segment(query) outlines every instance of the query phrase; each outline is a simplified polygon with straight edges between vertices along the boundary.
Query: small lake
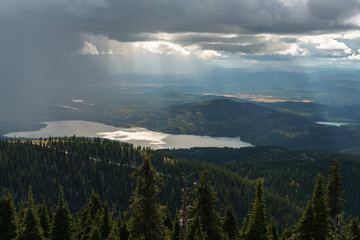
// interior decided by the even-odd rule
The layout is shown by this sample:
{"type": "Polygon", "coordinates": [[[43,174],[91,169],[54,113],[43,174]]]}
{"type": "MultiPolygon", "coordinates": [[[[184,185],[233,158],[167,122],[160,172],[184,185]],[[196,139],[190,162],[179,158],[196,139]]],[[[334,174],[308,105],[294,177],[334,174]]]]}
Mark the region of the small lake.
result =
{"type": "Polygon", "coordinates": [[[322,125],[335,126],[339,127],[341,126],[350,124],[351,123],[339,122],[315,122],[318,124],[322,125]]]}
{"type": "Polygon", "coordinates": [[[179,134],[170,134],[159,132],[151,131],[145,128],[136,127],[128,128],[120,128],[96,122],[80,121],[55,121],[43,122],[47,126],[36,131],[18,132],[7,133],[3,136],[7,137],[38,138],[58,137],[71,136],[99,137],[107,139],[130,143],[136,146],[151,147],[152,149],[175,148],[208,147],[226,147],[239,148],[252,146],[251,144],[241,141],[240,137],[236,138],[224,137],[215,137],[191,135],[179,134]]]}

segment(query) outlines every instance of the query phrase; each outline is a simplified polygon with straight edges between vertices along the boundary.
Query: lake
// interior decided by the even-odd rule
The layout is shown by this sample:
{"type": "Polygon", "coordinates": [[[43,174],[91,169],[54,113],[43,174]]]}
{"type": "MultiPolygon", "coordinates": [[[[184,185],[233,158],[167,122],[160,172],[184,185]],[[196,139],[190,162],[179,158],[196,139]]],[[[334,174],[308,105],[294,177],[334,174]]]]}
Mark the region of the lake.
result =
{"type": "Polygon", "coordinates": [[[335,126],[339,127],[341,126],[350,124],[351,123],[339,122],[315,122],[318,124],[331,126],[335,126]]]}
{"type": "Polygon", "coordinates": [[[47,126],[36,131],[14,132],[8,133],[3,136],[7,137],[38,138],[58,137],[71,136],[99,137],[107,139],[130,143],[136,146],[150,147],[153,149],[176,148],[207,147],[226,147],[239,148],[252,146],[251,144],[241,141],[240,137],[236,138],[224,137],[215,137],[191,135],[179,134],[170,134],[159,132],[151,131],[145,128],[136,127],[128,128],[121,128],[95,122],[73,120],[71,121],[55,121],[43,122],[47,126]]]}

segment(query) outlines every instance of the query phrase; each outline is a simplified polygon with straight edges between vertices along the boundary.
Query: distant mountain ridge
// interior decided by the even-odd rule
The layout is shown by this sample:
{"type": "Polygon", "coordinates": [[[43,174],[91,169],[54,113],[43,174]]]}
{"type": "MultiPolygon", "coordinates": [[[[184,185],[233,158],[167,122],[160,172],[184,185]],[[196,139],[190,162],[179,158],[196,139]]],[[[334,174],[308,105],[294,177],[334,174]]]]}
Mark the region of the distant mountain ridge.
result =
{"type": "Polygon", "coordinates": [[[156,114],[150,114],[134,119],[134,122],[150,129],[170,133],[204,135],[223,137],[239,137],[244,141],[249,142],[255,145],[275,145],[298,149],[305,149],[337,151],[360,146],[360,129],[354,127],[350,128],[344,127],[335,127],[318,125],[311,119],[291,113],[283,112],[250,103],[237,102],[224,99],[216,99],[198,103],[183,104],[171,107],[156,114]]]}

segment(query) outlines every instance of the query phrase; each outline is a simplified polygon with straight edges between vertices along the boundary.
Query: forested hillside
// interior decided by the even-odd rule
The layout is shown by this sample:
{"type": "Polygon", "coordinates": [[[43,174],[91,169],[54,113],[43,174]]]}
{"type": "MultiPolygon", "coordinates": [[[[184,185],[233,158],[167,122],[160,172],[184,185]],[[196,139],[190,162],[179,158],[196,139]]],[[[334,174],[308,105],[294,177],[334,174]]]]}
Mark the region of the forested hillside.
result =
{"type": "Polygon", "coordinates": [[[343,203],[345,211],[348,215],[356,216],[360,216],[360,205],[358,200],[360,197],[360,187],[358,183],[360,180],[360,156],[332,153],[320,151],[304,151],[292,150],[280,147],[273,147],[265,146],[263,147],[253,147],[236,149],[230,148],[200,148],[169,150],[161,150],[170,156],[174,156],[178,158],[197,160],[223,166],[228,170],[233,172],[244,178],[253,179],[260,177],[265,179],[264,184],[265,188],[278,193],[282,196],[288,197],[290,201],[300,206],[304,206],[312,194],[313,181],[319,171],[326,176],[329,172],[329,164],[330,166],[335,158],[340,162],[339,171],[343,178],[344,198],[347,200],[343,203]]]}
{"type": "Polygon", "coordinates": [[[330,151],[334,152],[357,147],[360,145],[360,131],[358,125],[353,125],[341,127],[328,126],[316,124],[313,119],[301,115],[301,109],[297,114],[296,112],[276,110],[250,103],[237,102],[221,99],[217,99],[198,103],[183,104],[171,107],[158,113],[146,114],[133,118],[132,121],[149,129],[169,133],[177,133],[226,137],[240,137],[243,141],[251,143],[255,145],[276,145],[295,149],[320,150],[330,151]]]}
{"type": "Polygon", "coordinates": [[[360,224],[358,218],[346,218],[342,211],[342,181],[337,160],[330,168],[327,184],[323,184],[324,177],[319,173],[313,186],[313,194],[309,198],[305,210],[299,212],[295,205],[268,191],[264,192],[264,178],[259,178],[252,182],[241,178],[230,172],[211,165],[198,162],[170,159],[158,152],[136,148],[114,142],[81,138],[50,140],[34,142],[11,142],[1,141],[1,162],[0,233],[1,239],[9,240],[14,238],[18,240],[33,239],[96,239],[133,240],[137,239],[156,240],[160,239],[215,240],[268,240],[281,239],[358,239],[360,235],[360,224]],[[177,206],[175,216],[169,213],[172,204],[181,200],[182,204],[177,206]],[[120,191],[126,184],[132,192],[120,191]],[[96,190],[85,192],[92,184],[96,190]],[[120,199],[131,199],[125,205],[120,199]],[[117,184],[117,189],[111,189],[112,183],[117,184]],[[245,197],[250,200],[242,207],[245,197]],[[179,185],[179,190],[175,190],[174,183],[179,185]],[[99,189],[104,198],[96,194],[99,189]],[[166,185],[172,186],[170,194],[166,185]],[[236,219],[240,214],[242,221],[236,219]],[[217,173],[222,176],[213,178],[217,173]],[[6,175],[4,169],[10,170],[6,175]],[[156,163],[156,169],[151,163],[156,163]],[[107,182],[109,177],[113,182],[107,182]]]}
{"type": "MultiPolygon", "coordinates": [[[[145,151],[128,145],[110,141],[97,139],[93,140],[82,138],[72,138],[68,139],[34,142],[22,142],[0,141],[0,184],[2,193],[12,192],[16,203],[26,199],[28,185],[32,185],[34,195],[37,202],[44,202],[52,207],[57,201],[57,193],[53,191],[44,191],[44,189],[58,189],[58,185],[62,185],[71,211],[77,211],[86,201],[92,189],[110,204],[115,204],[120,211],[128,208],[130,198],[135,186],[135,181],[129,176],[141,163],[145,155],[151,156],[152,162],[157,171],[163,179],[163,184],[159,196],[162,203],[168,206],[172,214],[181,207],[181,190],[183,186],[182,175],[187,174],[193,174],[189,181],[189,187],[199,180],[200,174],[206,168],[209,172],[209,176],[219,199],[218,207],[224,211],[227,205],[233,206],[237,219],[242,219],[247,213],[251,205],[251,200],[254,194],[254,181],[246,179],[221,167],[196,161],[179,160],[166,158],[163,153],[149,149],[145,151]]],[[[277,218],[279,224],[292,223],[297,221],[304,206],[295,205],[282,196],[273,191],[265,191],[268,209],[268,213],[277,218]]]]}

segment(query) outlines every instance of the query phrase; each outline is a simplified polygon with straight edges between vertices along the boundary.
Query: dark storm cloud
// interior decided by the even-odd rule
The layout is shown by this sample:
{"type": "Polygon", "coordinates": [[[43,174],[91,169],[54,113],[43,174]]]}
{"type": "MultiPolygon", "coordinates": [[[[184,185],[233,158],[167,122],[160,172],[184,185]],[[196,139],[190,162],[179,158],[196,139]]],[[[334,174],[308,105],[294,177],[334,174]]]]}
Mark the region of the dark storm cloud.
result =
{"type": "MultiPolygon", "coordinates": [[[[99,36],[123,42],[159,41],[159,32],[172,35],[168,41],[177,45],[162,44],[170,51],[176,52],[174,48],[195,46],[195,49],[216,51],[228,53],[255,54],[269,54],[286,49],[297,41],[297,37],[286,37],[286,35],[309,34],[319,34],[359,28],[348,20],[359,14],[359,1],[351,0],[211,0],[86,0],[1,0],[0,5],[0,105],[2,116],[26,109],[30,109],[33,102],[46,95],[63,94],[59,89],[69,88],[75,91],[80,89],[85,83],[98,81],[105,82],[108,77],[107,60],[104,56],[82,56],[78,54],[89,36],[99,36]],[[264,33],[277,35],[277,38],[260,35],[264,33]]],[[[124,56],[124,65],[132,63],[124,56]]],[[[177,49],[181,53],[188,50],[177,49]]],[[[331,50],[323,50],[328,54],[331,50]]],[[[208,51],[207,54],[217,55],[208,51]]]]}
{"type": "Polygon", "coordinates": [[[72,32],[85,32],[105,35],[121,41],[129,41],[139,33],[148,32],[163,32],[174,33],[179,32],[242,33],[246,32],[251,33],[271,32],[280,33],[299,33],[315,31],[330,31],[335,29],[356,28],[350,23],[345,23],[347,19],[359,13],[360,3],[356,0],[341,1],[337,0],[310,0],[306,1],[296,0],[291,1],[269,0],[227,0],[219,1],[211,0],[207,1],[179,0],[175,1],[161,0],[114,1],[96,0],[86,1],[82,0],[74,1],[45,1],[41,0],[25,1],[15,1],[9,4],[9,0],[5,0],[0,11],[3,19],[16,24],[24,24],[40,30],[47,30],[53,28],[59,28],[67,33],[72,32]]]}

